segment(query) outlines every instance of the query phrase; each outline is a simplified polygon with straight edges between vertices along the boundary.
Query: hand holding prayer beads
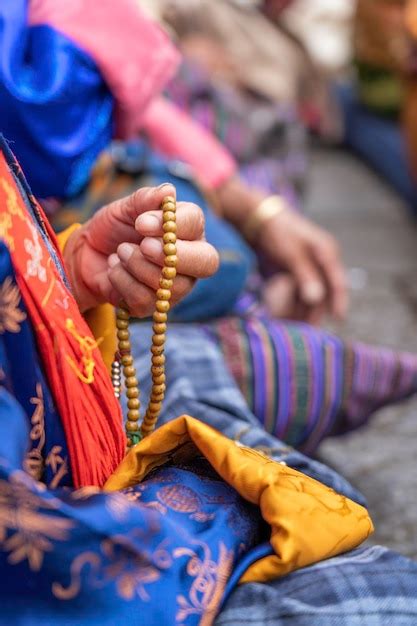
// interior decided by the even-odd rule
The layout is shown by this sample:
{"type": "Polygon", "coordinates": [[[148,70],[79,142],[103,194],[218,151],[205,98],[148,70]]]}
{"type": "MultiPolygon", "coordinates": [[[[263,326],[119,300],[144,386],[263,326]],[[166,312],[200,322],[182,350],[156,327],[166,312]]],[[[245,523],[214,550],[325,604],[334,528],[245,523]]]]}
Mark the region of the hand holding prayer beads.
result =
{"type": "Polygon", "coordinates": [[[125,382],[128,409],[127,414],[126,430],[129,447],[137,443],[144,437],[153,431],[160,412],[165,392],[165,365],[164,347],[166,338],[167,316],[170,306],[171,292],[176,272],[177,263],[176,234],[176,200],[171,196],[166,196],[163,201],[161,207],[163,214],[163,241],[164,263],[161,274],[153,318],[153,331],[151,351],[152,355],[152,365],[151,369],[152,385],[150,400],[141,425],[139,425],[140,411],[139,387],[131,351],[129,328],[129,311],[123,305],[117,309],[116,318],[118,346],[118,352],[112,367],[112,378],[116,396],[120,398],[121,386],[121,369],[125,382]]]}

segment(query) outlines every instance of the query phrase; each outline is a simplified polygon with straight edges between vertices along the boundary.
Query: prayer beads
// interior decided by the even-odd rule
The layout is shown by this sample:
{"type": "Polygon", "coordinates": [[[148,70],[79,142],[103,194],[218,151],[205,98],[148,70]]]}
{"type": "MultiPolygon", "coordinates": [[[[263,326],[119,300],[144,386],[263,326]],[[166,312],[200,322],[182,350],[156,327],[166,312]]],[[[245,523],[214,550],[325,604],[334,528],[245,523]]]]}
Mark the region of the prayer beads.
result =
{"type": "Polygon", "coordinates": [[[129,312],[126,306],[122,305],[117,309],[116,316],[118,351],[112,366],[112,379],[116,397],[120,397],[121,391],[121,372],[123,373],[128,401],[126,428],[128,447],[134,445],[154,430],[161,408],[165,393],[165,365],[164,347],[166,339],[167,321],[167,314],[170,307],[171,291],[176,272],[177,263],[176,234],[176,202],[172,196],[167,196],[163,201],[161,207],[163,214],[163,236],[164,264],[161,274],[153,318],[153,331],[151,351],[152,355],[152,365],[151,369],[152,385],[150,400],[142,422],[139,427],[140,415],[140,392],[131,350],[129,327],[129,312]]]}

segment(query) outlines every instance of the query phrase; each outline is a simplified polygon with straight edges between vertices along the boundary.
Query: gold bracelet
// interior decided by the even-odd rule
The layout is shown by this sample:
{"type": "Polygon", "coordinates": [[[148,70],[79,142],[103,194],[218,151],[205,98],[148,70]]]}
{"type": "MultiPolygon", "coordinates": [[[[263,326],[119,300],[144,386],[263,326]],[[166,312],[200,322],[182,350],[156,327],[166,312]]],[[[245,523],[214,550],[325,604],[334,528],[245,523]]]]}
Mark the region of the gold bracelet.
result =
{"type": "Polygon", "coordinates": [[[288,208],[287,203],[282,196],[277,195],[273,195],[264,199],[260,203],[243,224],[241,230],[246,239],[250,242],[254,241],[257,237],[262,226],[267,221],[278,215],[288,208]]]}

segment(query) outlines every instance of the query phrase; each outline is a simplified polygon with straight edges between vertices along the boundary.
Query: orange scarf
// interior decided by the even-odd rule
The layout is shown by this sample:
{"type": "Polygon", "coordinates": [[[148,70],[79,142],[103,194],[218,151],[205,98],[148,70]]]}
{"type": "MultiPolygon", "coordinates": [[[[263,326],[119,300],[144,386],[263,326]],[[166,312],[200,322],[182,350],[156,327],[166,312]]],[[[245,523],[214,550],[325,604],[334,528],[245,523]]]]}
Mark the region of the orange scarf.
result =
{"type": "Polygon", "coordinates": [[[0,159],[0,236],[9,248],[18,284],[32,323],[42,363],[61,418],[67,442],[75,488],[90,485],[102,486],[123,458],[126,443],[123,430],[120,406],[114,395],[110,379],[94,338],[71,293],[66,286],[50,253],[40,230],[43,229],[61,263],[62,262],[54,234],[42,210],[28,190],[28,199],[40,225],[35,220],[25,203],[11,170],[15,173],[25,189],[27,184],[13,155],[4,147],[0,159]]]}

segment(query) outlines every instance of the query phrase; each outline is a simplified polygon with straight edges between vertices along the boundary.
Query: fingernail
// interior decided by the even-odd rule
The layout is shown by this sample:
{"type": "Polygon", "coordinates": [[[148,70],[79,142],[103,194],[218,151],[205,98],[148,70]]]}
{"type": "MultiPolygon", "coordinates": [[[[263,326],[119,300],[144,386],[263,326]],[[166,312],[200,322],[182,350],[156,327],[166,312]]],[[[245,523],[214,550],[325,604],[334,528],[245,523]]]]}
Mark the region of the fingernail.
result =
{"type": "Polygon", "coordinates": [[[318,282],[311,282],[303,285],[302,290],[302,296],[305,303],[310,304],[316,304],[320,302],[324,299],[325,295],[325,291],[323,285],[318,282]]]}
{"type": "Polygon", "coordinates": [[[129,259],[133,253],[134,249],[134,245],[127,243],[122,243],[122,244],[118,246],[117,253],[117,254],[119,258],[122,262],[126,263],[130,260],[129,259]]]}
{"type": "Polygon", "coordinates": [[[167,182],[164,182],[158,186],[157,189],[160,190],[164,188],[166,186],[170,186],[170,187],[172,186],[171,183],[167,182]]]}
{"type": "Polygon", "coordinates": [[[108,258],[108,266],[111,268],[115,267],[119,262],[119,258],[117,254],[113,253],[108,258]]]}
{"type": "Polygon", "coordinates": [[[145,256],[154,258],[158,258],[161,254],[163,252],[162,243],[158,240],[154,238],[148,237],[142,241],[141,246],[141,250],[145,256]]]}
{"type": "Polygon", "coordinates": [[[141,215],[136,219],[135,226],[137,230],[148,232],[152,233],[160,229],[161,226],[160,221],[156,216],[148,213],[146,213],[141,215]]]}

